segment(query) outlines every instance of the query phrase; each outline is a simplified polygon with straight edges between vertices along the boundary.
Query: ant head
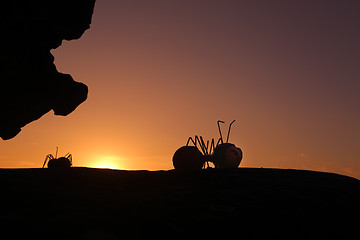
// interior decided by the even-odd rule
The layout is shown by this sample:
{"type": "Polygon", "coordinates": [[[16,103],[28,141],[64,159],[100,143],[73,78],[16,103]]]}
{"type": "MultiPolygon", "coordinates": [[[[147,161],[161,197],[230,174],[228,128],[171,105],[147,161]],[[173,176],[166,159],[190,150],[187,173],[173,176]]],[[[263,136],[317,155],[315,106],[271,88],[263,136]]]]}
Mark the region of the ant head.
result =
{"type": "Polygon", "coordinates": [[[212,161],[214,164],[216,168],[237,168],[239,165],[243,157],[243,154],[241,149],[230,143],[222,143],[224,144],[219,144],[214,150],[212,161]]]}

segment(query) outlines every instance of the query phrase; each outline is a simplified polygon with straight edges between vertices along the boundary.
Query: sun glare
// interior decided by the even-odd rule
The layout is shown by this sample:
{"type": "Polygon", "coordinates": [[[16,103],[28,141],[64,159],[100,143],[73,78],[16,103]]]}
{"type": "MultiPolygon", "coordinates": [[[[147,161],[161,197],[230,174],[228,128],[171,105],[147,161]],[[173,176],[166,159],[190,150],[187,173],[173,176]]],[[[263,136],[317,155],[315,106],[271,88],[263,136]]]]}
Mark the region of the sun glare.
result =
{"type": "Polygon", "coordinates": [[[112,169],[119,169],[120,167],[120,163],[121,159],[119,157],[111,156],[99,156],[94,162],[93,167],[97,168],[112,169]]]}
{"type": "Polygon", "coordinates": [[[112,169],[118,169],[113,163],[105,162],[100,162],[102,163],[98,163],[96,166],[96,168],[112,169]]]}

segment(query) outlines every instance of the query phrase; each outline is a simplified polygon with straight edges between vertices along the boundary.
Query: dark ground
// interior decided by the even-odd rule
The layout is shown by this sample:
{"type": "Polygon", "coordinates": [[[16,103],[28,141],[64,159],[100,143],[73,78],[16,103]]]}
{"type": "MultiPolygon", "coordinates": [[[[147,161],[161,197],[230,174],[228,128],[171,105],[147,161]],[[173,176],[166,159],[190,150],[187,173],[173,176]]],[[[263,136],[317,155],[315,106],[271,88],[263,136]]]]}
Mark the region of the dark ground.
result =
{"type": "Polygon", "coordinates": [[[188,172],[168,171],[128,171],[84,168],[73,168],[65,171],[56,171],[49,169],[0,169],[0,188],[1,196],[0,231],[2,236],[12,235],[8,239],[40,238],[55,239],[143,239],[151,237],[174,239],[183,238],[208,237],[226,239],[346,239],[358,235],[360,206],[360,180],[336,174],[299,170],[242,168],[230,170],[218,170],[212,169],[188,172]]]}

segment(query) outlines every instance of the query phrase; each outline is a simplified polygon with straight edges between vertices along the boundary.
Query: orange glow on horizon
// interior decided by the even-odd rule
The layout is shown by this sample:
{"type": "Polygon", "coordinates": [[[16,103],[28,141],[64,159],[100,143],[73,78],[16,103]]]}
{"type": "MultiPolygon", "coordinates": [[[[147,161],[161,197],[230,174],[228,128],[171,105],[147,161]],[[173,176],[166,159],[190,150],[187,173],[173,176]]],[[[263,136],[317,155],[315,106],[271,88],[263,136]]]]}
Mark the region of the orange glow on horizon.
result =
{"type": "Polygon", "coordinates": [[[116,166],[112,163],[106,162],[99,162],[99,163],[94,165],[95,168],[99,168],[110,169],[118,169],[120,168],[116,166]]]}
{"type": "Polygon", "coordinates": [[[85,162],[84,163],[85,166],[90,167],[96,168],[115,169],[124,169],[124,165],[125,159],[114,155],[97,155],[95,154],[94,156],[90,156],[89,160],[85,162]]]}

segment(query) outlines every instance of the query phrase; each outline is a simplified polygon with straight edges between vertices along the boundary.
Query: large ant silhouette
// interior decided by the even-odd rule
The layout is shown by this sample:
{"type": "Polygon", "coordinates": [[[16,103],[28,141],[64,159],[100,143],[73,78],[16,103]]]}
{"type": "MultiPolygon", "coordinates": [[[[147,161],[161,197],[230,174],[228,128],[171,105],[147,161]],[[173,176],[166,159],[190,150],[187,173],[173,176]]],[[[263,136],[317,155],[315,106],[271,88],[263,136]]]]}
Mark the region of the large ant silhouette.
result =
{"type": "Polygon", "coordinates": [[[228,143],[231,127],[235,120],[230,123],[227,135],[226,142],[224,143],[220,126],[220,123],[225,123],[219,119],[217,122],[220,138],[215,142],[214,137],[209,143],[209,140],[205,143],[202,136],[189,137],[187,141],[186,146],[181,147],[174,153],[173,160],[173,164],[176,169],[184,170],[199,169],[206,168],[206,164],[209,169],[209,162],[212,162],[216,168],[237,168],[242,160],[243,156],[242,150],[231,143],[228,143]],[[194,146],[189,146],[190,141],[194,146]],[[199,151],[198,145],[201,149],[199,151]]]}

